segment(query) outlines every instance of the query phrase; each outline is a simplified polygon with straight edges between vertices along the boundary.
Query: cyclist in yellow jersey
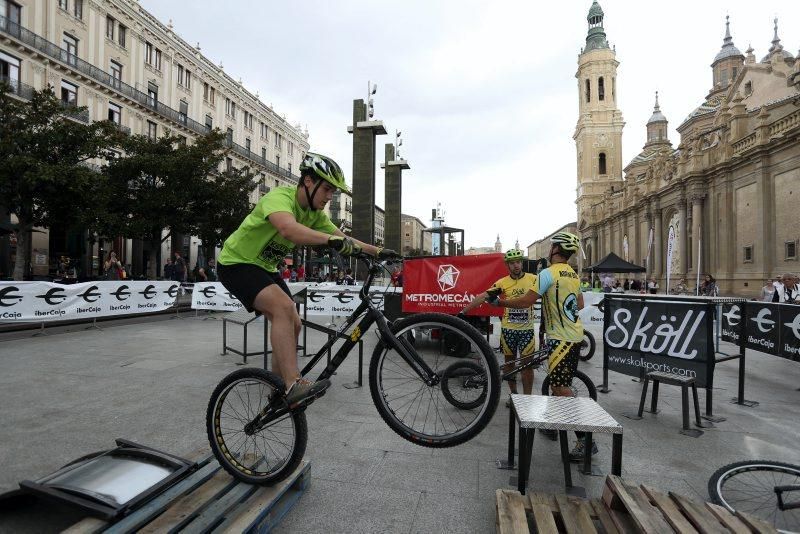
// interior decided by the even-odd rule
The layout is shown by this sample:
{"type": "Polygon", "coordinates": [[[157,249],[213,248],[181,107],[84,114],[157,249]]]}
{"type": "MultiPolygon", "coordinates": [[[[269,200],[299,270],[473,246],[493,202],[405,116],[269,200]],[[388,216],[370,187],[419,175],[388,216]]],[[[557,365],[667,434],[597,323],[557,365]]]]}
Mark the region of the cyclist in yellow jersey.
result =
{"type": "MultiPolygon", "coordinates": [[[[517,309],[506,308],[501,321],[501,333],[500,342],[506,361],[515,360],[517,353],[522,357],[529,355],[536,351],[535,326],[532,307],[517,309]]],[[[522,261],[525,253],[518,249],[510,249],[504,256],[509,275],[496,281],[487,291],[476,296],[458,315],[465,314],[485,302],[491,292],[498,291],[507,298],[516,298],[524,295],[535,286],[537,278],[535,274],[522,272],[522,261]]],[[[534,376],[533,369],[529,368],[522,371],[523,394],[531,394],[534,376]]],[[[509,380],[510,393],[517,393],[517,382],[513,378],[509,380]]],[[[510,407],[510,401],[506,405],[510,407]]]]}
{"type": "MultiPolygon", "coordinates": [[[[571,384],[579,359],[580,345],[583,339],[583,326],[578,314],[584,305],[578,276],[567,262],[572,255],[581,246],[578,237],[568,232],[558,232],[551,239],[551,247],[549,255],[550,266],[540,272],[535,286],[522,297],[514,299],[487,299],[488,303],[507,308],[517,309],[531,307],[539,298],[543,301],[542,310],[549,354],[548,369],[553,396],[572,396],[571,384]]],[[[581,433],[575,433],[579,436],[578,442],[570,455],[571,460],[579,461],[583,456],[583,442],[581,433]]],[[[597,448],[593,441],[592,446],[592,454],[596,454],[597,448]]]]}

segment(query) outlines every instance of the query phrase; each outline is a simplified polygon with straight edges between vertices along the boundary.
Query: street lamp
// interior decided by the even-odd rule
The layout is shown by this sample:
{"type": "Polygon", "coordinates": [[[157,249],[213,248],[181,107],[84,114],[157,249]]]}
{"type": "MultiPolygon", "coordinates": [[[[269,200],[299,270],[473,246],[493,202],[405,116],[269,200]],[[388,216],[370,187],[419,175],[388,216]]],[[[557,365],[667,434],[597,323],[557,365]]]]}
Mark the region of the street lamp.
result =
{"type": "Polygon", "coordinates": [[[367,103],[367,111],[368,119],[371,119],[374,115],[374,103],[372,95],[376,94],[377,88],[377,84],[373,84],[368,80],[368,92],[366,101],[367,103]]]}
{"type": "Polygon", "coordinates": [[[401,137],[402,132],[398,130],[396,130],[395,147],[395,157],[396,161],[401,159],[399,147],[403,145],[401,137]]]}

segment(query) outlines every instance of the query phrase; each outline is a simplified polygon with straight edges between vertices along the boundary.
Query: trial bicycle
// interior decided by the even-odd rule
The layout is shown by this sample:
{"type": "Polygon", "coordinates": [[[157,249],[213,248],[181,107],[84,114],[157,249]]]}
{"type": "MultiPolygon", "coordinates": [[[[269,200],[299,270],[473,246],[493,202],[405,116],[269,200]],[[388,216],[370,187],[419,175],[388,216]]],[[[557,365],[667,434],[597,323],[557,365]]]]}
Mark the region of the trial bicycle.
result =
{"type": "MultiPolygon", "coordinates": [[[[368,268],[368,276],[359,292],[360,304],[339,329],[300,372],[306,377],[342,335],[347,337],[316,380],[324,380],[332,376],[356,344],[376,324],[378,341],[371,358],[369,369],[369,384],[372,399],[379,414],[391,429],[405,439],[422,446],[437,448],[454,446],[465,442],[479,433],[490,421],[497,407],[500,393],[500,371],[492,349],[477,329],[457,317],[438,313],[420,313],[390,322],[370,297],[369,292],[374,279],[386,268],[384,260],[398,260],[397,256],[376,259],[360,253],[356,258],[368,268]],[[443,348],[442,339],[460,337],[470,348],[466,357],[485,376],[484,397],[467,409],[455,408],[444,396],[442,381],[444,370],[460,357],[443,348]]],[[[222,467],[237,479],[250,484],[271,485],[289,476],[298,466],[305,452],[308,436],[305,408],[315,399],[309,399],[290,409],[285,400],[285,384],[279,376],[265,369],[245,368],[230,373],[217,386],[211,396],[207,410],[207,432],[212,451],[222,467]]]]}
{"type": "MultiPolygon", "coordinates": [[[[482,367],[471,359],[463,359],[452,364],[445,369],[442,378],[442,392],[445,398],[455,407],[469,410],[484,403],[490,389],[489,378],[482,367]]],[[[547,349],[541,349],[529,355],[507,361],[500,365],[503,380],[514,380],[517,374],[528,368],[537,369],[545,362],[545,369],[549,354],[547,349]]],[[[575,370],[571,387],[574,396],[589,397],[597,401],[597,390],[592,380],[583,372],[575,370]]],[[[550,376],[546,375],[542,384],[541,395],[551,395],[550,376]]]]}
{"type": "Polygon", "coordinates": [[[770,522],[778,531],[793,532],[800,532],[800,465],[768,460],[747,460],[733,463],[722,467],[713,474],[708,483],[708,491],[712,501],[727,508],[730,512],[739,511],[754,515],[770,522]]]}

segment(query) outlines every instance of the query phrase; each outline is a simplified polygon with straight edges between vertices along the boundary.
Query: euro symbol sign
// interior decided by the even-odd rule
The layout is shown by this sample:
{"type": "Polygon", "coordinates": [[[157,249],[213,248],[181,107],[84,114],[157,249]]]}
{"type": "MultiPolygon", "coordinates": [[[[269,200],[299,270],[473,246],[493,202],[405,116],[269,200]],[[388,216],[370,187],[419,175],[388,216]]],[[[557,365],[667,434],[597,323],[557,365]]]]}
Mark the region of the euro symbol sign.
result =
{"type": "Polygon", "coordinates": [[[179,285],[177,284],[173,284],[163,293],[167,294],[169,297],[173,298],[177,297],[178,293],[178,289],[179,285]]]}
{"type": "Polygon", "coordinates": [[[151,284],[151,285],[146,286],[146,288],[138,294],[144,295],[145,299],[149,300],[155,298],[157,295],[157,291],[155,290],[155,286],[151,284]]]}
{"type": "Polygon", "coordinates": [[[53,306],[57,305],[61,303],[66,299],[66,295],[64,293],[64,288],[50,288],[46,293],[41,295],[37,295],[37,298],[43,298],[47,304],[53,306]]]}
{"type": "Polygon", "coordinates": [[[19,302],[23,299],[22,295],[17,294],[13,294],[14,291],[19,291],[19,288],[15,286],[7,286],[0,289],[0,306],[7,307],[13,306],[19,302]]]}
{"type": "Polygon", "coordinates": [[[325,298],[324,294],[322,294],[316,291],[310,291],[308,294],[308,298],[312,303],[316,303],[321,301],[325,298]]]}
{"type": "Polygon", "coordinates": [[[740,309],[738,305],[733,305],[727,313],[722,314],[726,319],[730,326],[735,326],[739,324],[741,318],[739,314],[740,309]]]}
{"type": "Polygon", "coordinates": [[[128,292],[129,286],[124,284],[118,287],[116,291],[109,293],[116,297],[118,301],[122,301],[126,300],[131,294],[129,290],[128,292]]]}
{"type": "Polygon", "coordinates": [[[92,303],[98,300],[102,296],[98,289],[98,286],[92,285],[86,289],[83,293],[79,294],[78,296],[84,299],[88,303],[92,303]]]}
{"type": "Polygon", "coordinates": [[[755,317],[751,318],[751,321],[755,322],[759,330],[763,333],[768,333],[773,330],[775,323],[776,322],[770,319],[771,313],[770,309],[766,308],[762,308],[755,317]]]}
{"type": "Polygon", "coordinates": [[[215,296],[216,294],[215,288],[212,286],[207,286],[203,288],[199,291],[206,297],[204,298],[211,298],[215,296]]]}
{"type": "Polygon", "coordinates": [[[334,297],[335,298],[341,303],[344,304],[351,302],[354,298],[354,295],[348,293],[342,292],[341,292],[334,297]]]}

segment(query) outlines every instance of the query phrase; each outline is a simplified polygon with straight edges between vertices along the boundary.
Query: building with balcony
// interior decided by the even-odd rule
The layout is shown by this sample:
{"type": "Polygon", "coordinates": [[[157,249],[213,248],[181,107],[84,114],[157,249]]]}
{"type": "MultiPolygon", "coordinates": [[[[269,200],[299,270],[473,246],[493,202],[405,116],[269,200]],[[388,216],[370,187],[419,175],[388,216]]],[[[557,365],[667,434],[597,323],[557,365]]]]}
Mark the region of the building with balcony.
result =
{"type": "MultiPolygon", "coordinates": [[[[19,98],[29,98],[32,90],[51,86],[66,106],[86,106],[85,120],[112,120],[125,132],[154,136],[172,134],[185,136],[190,141],[216,127],[227,133],[227,142],[231,149],[229,164],[236,167],[248,166],[260,178],[250,197],[253,202],[272,187],[297,184],[297,169],[308,148],[308,133],[288,122],[230,75],[203,55],[199,43],[192,46],[174,32],[171,22],[165,25],[133,0],[1,0],[0,5],[0,75],[19,98]]],[[[56,258],[95,255],[100,251],[88,251],[81,237],[54,231],[33,233],[31,260],[34,275],[47,275],[56,258]]],[[[119,239],[114,245],[124,262],[137,268],[137,242],[119,239]]],[[[194,266],[197,241],[185,236],[178,245],[194,266]]],[[[11,243],[0,256],[0,270],[5,271],[16,251],[11,243]]],[[[169,254],[169,244],[161,253],[169,254]]]]}

